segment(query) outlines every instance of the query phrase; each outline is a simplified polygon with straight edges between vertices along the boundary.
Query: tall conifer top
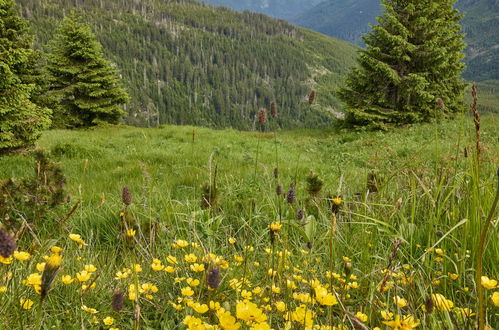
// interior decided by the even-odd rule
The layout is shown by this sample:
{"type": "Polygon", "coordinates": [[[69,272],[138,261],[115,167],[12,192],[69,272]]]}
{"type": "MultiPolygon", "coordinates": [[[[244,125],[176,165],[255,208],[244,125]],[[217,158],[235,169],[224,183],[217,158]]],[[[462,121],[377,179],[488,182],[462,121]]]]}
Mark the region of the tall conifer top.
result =
{"type": "Polygon", "coordinates": [[[463,96],[465,85],[461,77],[465,65],[461,61],[464,57],[464,44],[459,21],[461,17],[454,7],[455,0],[382,0],[384,10],[382,16],[377,18],[378,22],[364,38],[366,49],[360,51],[357,68],[352,69],[346,80],[345,85],[340,91],[340,97],[346,104],[347,121],[355,126],[367,126],[373,128],[384,128],[395,125],[429,121],[435,119],[449,117],[463,110],[463,96]]]}
{"type": "Polygon", "coordinates": [[[52,45],[52,51],[49,57],[49,64],[48,69],[52,77],[51,84],[51,91],[59,100],[60,107],[56,112],[57,122],[61,125],[72,127],[92,126],[100,122],[117,123],[124,114],[121,106],[128,102],[129,98],[121,83],[118,73],[114,67],[104,56],[101,45],[96,39],[89,26],[81,21],[74,11],[64,19],[56,39],[52,45]]]}

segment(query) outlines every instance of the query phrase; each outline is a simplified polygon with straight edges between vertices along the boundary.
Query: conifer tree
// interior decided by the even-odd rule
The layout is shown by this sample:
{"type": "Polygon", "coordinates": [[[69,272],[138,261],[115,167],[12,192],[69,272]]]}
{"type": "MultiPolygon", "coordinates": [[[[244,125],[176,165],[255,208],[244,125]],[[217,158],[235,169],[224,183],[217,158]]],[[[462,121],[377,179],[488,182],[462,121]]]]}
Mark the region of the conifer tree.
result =
{"type": "Polygon", "coordinates": [[[463,110],[463,96],[465,85],[461,77],[464,67],[462,63],[464,44],[459,21],[461,17],[454,8],[455,0],[381,0],[385,11],[377,18],[378,22],[364,38],[366,49],[359,51],[358,66],[352,69],[346,79],[345,86],[339,92],[339,96],[346,105],[346,121],[355,126],[365,126],[384,129],[394,125],[430,121],[434,119],[450,117],[463,110]]]}
{"type": "Polygon", "coordinates": [[[35,65],[38,53],[32,48],[33,38],[30,34],[26,21],[20,18],[13,0],[0,0],[0,151],[22,147],[32,144],[39,136],[42,130],[49,127],[51,122],[50,117],[51,111],[34,103],[32,99],[38,91],[35,81],[35,65]]]}
{"type": "Polygon", "coordinates": [[[104,56],[101,45],[96,39],[89,26],[84,22],[72,11],[69,16],[64,19],[60,27],[59,33],[51,46],[51,52],[48,57],[48,70],[51,77],[49,92],[57,99],[57,105],[54,110],[54,118],[57,126],[76,127],[86,127],[95,125],[101,122],[116,124],[124,114],[121,106],[129,101],[129,97],[122,85],[116,69],[104,56]]]}

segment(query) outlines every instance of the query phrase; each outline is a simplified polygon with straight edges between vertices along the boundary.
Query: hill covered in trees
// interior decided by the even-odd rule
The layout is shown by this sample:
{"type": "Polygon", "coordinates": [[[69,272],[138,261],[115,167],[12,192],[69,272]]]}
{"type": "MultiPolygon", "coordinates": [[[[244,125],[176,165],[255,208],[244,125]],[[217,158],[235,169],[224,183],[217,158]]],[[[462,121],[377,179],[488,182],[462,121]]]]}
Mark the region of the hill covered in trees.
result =
{"type": "Polygon", "coordinates": [[[127,109],[126,122],[134,125],[187,124],[244,129],[253,129],[259,107],[267,107],[274,99],[279,107],[279,117],[273,124],[283,127],[307,127],[331,124],[334,110],[342,107],[334,92],[347,69],[353,64],[355,46],[322,35],[318,33],[294,27],[287,22],[248,12],[240,13],[224,8],[215,8],[192,1],[171,1],[149,0],[144,1],[64,0],[19,0],[22,15],[30,21],[37,38],[37,45],[45,50],[61,19],[75,8],[93,28],[107,55],[121,71],[132,100],[127,109]],[[306,96],[315,88],[319,96],[317,104],[309,105],[306,96]]]}

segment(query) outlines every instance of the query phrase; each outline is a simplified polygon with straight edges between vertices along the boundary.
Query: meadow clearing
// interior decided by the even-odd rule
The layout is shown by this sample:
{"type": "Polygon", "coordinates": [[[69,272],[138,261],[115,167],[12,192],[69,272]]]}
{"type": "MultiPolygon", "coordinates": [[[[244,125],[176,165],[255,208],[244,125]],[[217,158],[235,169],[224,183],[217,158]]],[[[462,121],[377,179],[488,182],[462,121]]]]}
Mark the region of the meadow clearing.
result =
{"type": "Polygon", "coordinates": [[[3,329],[77,328],[113,329],[473,329],[478,319],[478,288],[483,288],[484,318],[490,330],[499,328],[499,251],[498,212],[491,212],[498,187],[499,116],[482,116],[480,158],[477,162],[475,130],[471,116],[437,124],[416,125],[387,132],[354,132],[343,130],[303,130],[268,132],[244,132],[183,126],[164,126],[153,129],[114,126],[85,130],[56,130],[45,132],[35,147],[51,157],[49,161],[30,150],[0,157],[1,222],[6,229],[0,238],[0,251],[16,248],[11,257],[0,257],[0,323],[3,329]],[[489,216],[491,221],[484,245],[482,278],[477,282],[477,258],[481,229],[489,216]],[[7,231],[17,235],[16,247],[10,246],[7,231]]]}

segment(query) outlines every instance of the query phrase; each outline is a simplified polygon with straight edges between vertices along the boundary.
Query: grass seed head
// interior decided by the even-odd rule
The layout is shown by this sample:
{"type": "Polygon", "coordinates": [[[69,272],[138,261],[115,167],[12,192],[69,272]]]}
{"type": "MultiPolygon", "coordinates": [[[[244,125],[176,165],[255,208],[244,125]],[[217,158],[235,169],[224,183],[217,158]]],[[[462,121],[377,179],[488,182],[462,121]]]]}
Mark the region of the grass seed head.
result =
{"type": "Polygon", "coordinates": [[[270,107],[270,113],[272,117],[273,118],[277,117],[277,103],[274,101],[272,101],[270,107]]]}
{"type": "Polygon", "coordinates": [[[294,203],[296,199],[295,190],[295,185],[293,182],[290,186],[290,189],[289,189],[287,194],[286,197],[287,202],[290,204],[294,203]]]}
{"type": "Polygon", "coordinates": [[[132,197],[131,192],[129,188],[125,186],[122,190],[122,202],[126,205],[128,206],[129,205],[132,203],[132,197]]]}
{"type": "Polygon", "coordinates": [[[212,289],[216,289],[219,287],[221,279],[220,278],[220,271],[218,267],[212,267],[214,268],[210,268],[207,272],[207,282],[208,286],[212,289]]]}
{"type": "Polygon", "coordinates": [[[118,290],[117,290],[113,293],[112,300],[112,307],[114,311],[119,312],[123,309],[124,305],[124,297],[123,293],[118,290]]]}
{"type": "Polygon", "coordinates": [[[278,184],[276,187],[276,192],[277,196],[278,196],[282,195],[283,191],[282,189],[282,185],[278,184]]]}
{"type": "Polygon", "coordinates": [[[267,110],[264,108],[260,108],[258,111],[258,116],[257,114],[259,124],[262,125],[264,125],[267,121],[267,110]]]}
{"type": "Polygon", "coordinates": [[[316,94],[317,96],[316,90],[312,90],[310,94],[309,95],[308,101],[310,105],[314,104],[316,99],[316,94]]]}
{"type": "Polygon", "coordinates": [[[297,216],[296,216],[298,221],[300,221],[304,219],[304,211],[303,209],[299,209],[297,212],[297,216]]]}
{"type": "Polygon", "coordinates": [[[8,258],[13,254],[17,247],[15,239],[12,234],[8,232],[4,229],[0,227],[0,255],[5,258],[8,258]]]}

